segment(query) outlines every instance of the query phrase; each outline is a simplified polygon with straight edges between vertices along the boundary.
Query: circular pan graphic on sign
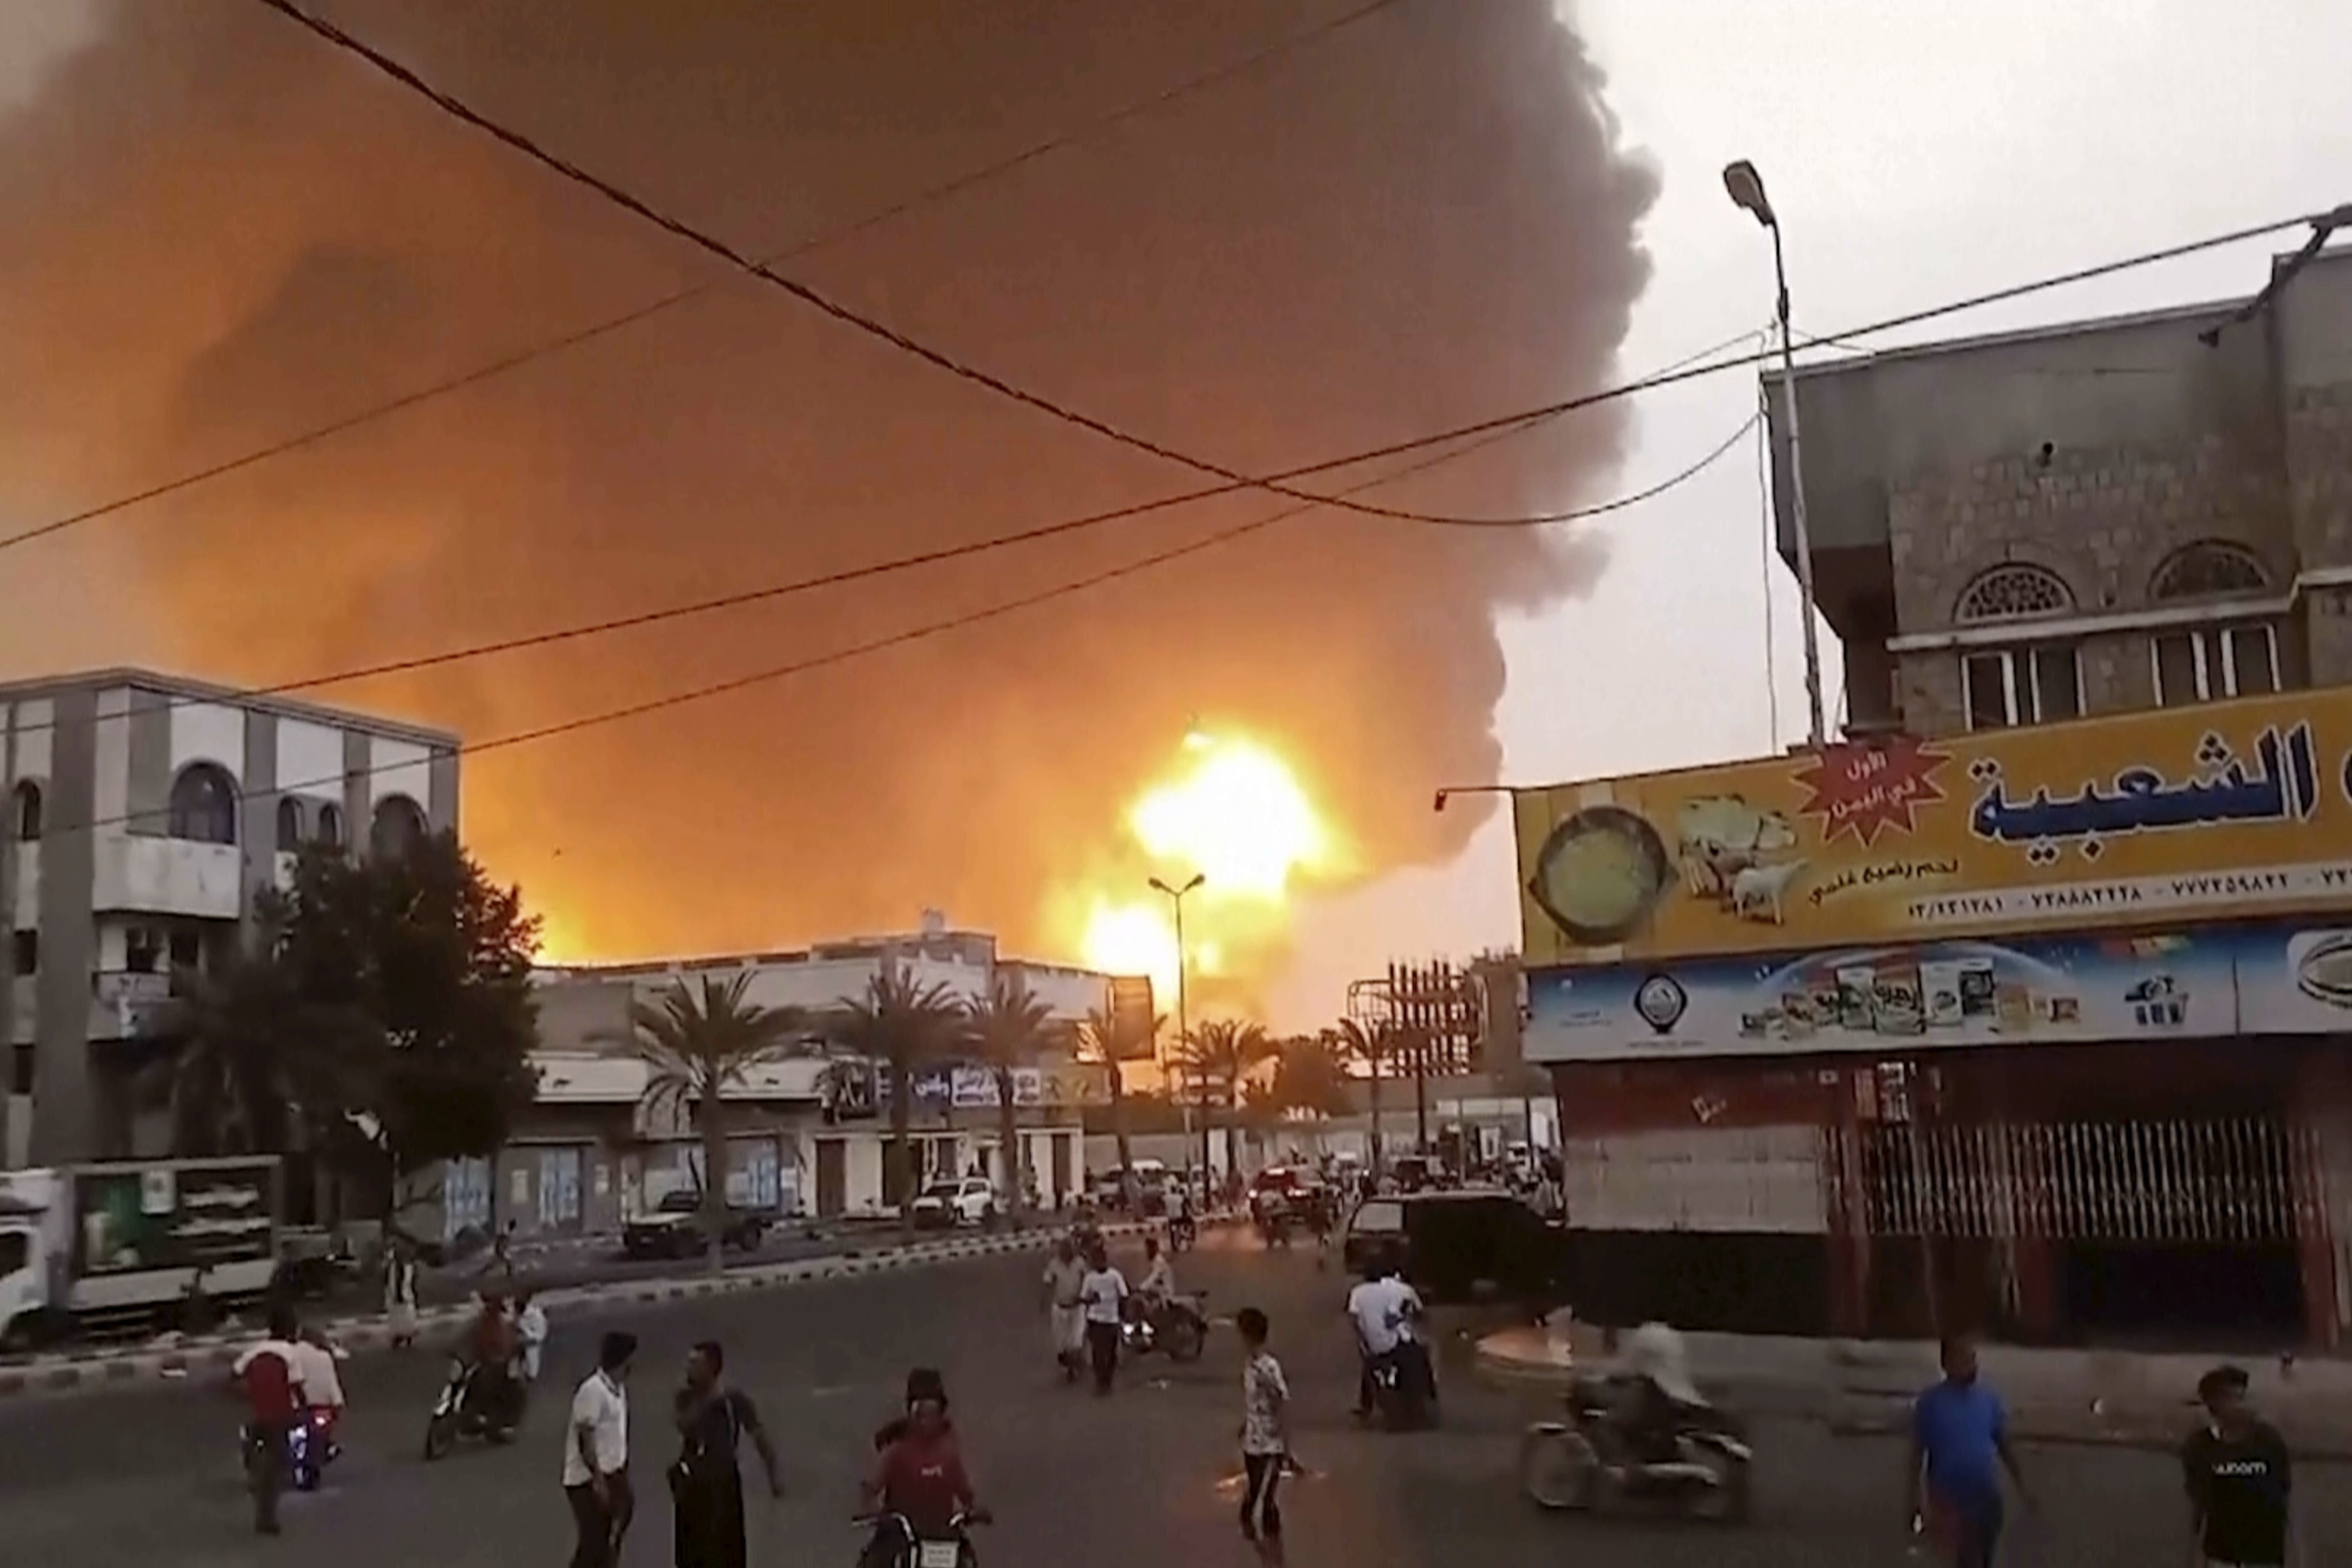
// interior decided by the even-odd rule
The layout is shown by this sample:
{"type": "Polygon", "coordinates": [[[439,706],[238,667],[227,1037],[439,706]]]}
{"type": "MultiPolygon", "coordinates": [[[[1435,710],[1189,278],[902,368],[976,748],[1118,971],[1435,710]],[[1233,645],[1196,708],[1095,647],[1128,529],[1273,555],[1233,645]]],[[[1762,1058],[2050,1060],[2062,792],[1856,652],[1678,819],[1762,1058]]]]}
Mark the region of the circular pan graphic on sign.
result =
{"type": "Polygon", "coordinates": [[[1642,925],[1675,874],[1663,840],[1648,821],[1623,808],[1606,805],[1584,808],[1556,824],[1537,855],[1528,890],[1536,903],[1562,932],[1580,946],[1609,946],[1622,941],[1642,925]]]}
{"type": "Polygon", "coordinates": [[[1687,994],[1684,987],[1671,977],[1661,973],[1649,976],[1635,991],[1634,1009],[1655,1032],[1663,1034],[1670,1030],[1685,1014],[1688,1004],[1687,994]]]}

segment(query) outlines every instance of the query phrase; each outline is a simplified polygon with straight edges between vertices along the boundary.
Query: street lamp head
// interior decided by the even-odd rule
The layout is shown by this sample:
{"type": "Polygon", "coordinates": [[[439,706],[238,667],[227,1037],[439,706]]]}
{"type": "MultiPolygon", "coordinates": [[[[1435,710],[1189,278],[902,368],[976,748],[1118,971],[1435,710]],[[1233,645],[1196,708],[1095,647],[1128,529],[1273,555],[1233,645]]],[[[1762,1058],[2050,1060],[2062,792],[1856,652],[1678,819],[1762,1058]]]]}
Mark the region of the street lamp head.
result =
{"type": "Polygon", "coordinates": [[[1175,890],[1159,876],[1153,875],[1149,878],[1149,885],[1153,889],[1171,897],[1176,896],[1175,890]]]}
{"type": "Polygon", "coordinates": [[[1158,875],[1149,877],[1149,885],[1153,889],[1172,899],[1180,899],[1201,887],[1205,883],[1205,873],[1196,873],[1180,887],[1171,885],[1158,875]]]}
{"type": "Polygon", "coordinates": [[[1443,788],[1433,792],[1432,809],[1434,813],[1443,813],[1448,802],[1450,792],[1443,788]]]}
{"type": "Polygon", "coordinates": [[[1201,888],[1206,881],[1205,873],[1196,873],[1183,886],[1181,890],[1182,894],[1189,894],[1201,888]]]}
{"type": "Polygon", "coordinates": [[[1777,227],[1777,217],[1767,195],[1760,173],[1750,161],[1740,160],[1725,166],[1723,179],[1727,193],[1735,204],[1753,214],[1760,225],[1769,228],[1777,227]]]}

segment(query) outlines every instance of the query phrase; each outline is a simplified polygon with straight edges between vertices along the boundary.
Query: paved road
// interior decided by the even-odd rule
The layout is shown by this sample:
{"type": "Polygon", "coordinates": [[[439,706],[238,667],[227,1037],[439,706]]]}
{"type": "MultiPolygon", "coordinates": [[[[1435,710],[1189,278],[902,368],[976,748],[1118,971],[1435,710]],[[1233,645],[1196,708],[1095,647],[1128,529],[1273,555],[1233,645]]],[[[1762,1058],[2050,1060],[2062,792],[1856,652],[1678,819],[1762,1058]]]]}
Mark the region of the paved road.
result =
{"type": "MultiPolygon", "coordinates": [[[[1038,1353],[1032,1260],[988,1260],[619,1315],[646,1337],[638,1379],[637,1476],[651,1497],[626,1553],[632,1568],[666,1564],[667,1520],[657,1473],[668,1452],[653,1419],[689,1340],[716,1333],[782,1439],[793,1495],[780,1505],[753,1504],[755,1563],[848,1563],[856,1542],[845,1519],[870,1434],[911,1362],[944,1366],[980,1482],[1003,1521],[982,1542],[986,1562],[1169,1568],[1246,1561],[1231,1524],[1236,1362],[1230,1332],[1221,1331],[1201,1367],[1173,1373],[1155,1364],[1108,1403],[1056,1386],[1038,1353]]],[[[497,1568],[563,1560],[567,1519],[555,1482],[560,1436],[545,1407],[515,1449],[469,1450],[429,1467],[415,1453],[438,1358],[366,1357],[351,1364],[352,1450],[331,1492],[289,1505],[288,1539],[265,1550],[248,1535],[228,1442],[235,1407],[187,1387],[0,1409],[0,1559],[58,1568],[242,1568],[278,1554],[331,1551],[336,1568],[497,1568]]],[[[1252,1300],[1270,1309],[1303,1406],[1298,1447],[1317,1475],[1294,1485],[1294,1562],[1363,1568],[1433,1564],[1790,1568],[1903,1562],[1891,1515],[1897,1453],[1883,1442],[1834,1439],[1812,1428],[1771,1427],[1760,1432],[1759,1518],[1737,1536],[1692,1526],[1543,1518],[1517,1501],[1509,1474],[1520,1406],[1453,1378],[1446,1432],[1391,1438],[1350,1430],[1344,1413],[1353,1369],[1335,1312],[1341,1282],[1303,1256],[1268,1257],[1231,1238],[1186,1260],[1187,1282],[1210,1289],[1217,1310],[1252,1300]]],[[[2055,1448],[2028,1455],[2048,1504],[2023,1563],[2075,1568],[2136,1568],[2179,1560],[2177,1484],[2161,1456],[2055,1448]]],[[[2310,1561],[2352,1561],[2352,1488],[2343,1474],[2311,1474],[2304,1490],[2322,1503],[2310,1561]]],[[[563,1385],[583,1372],[599,1320],[558,1323],[550,1381],[563,1385]]]]}

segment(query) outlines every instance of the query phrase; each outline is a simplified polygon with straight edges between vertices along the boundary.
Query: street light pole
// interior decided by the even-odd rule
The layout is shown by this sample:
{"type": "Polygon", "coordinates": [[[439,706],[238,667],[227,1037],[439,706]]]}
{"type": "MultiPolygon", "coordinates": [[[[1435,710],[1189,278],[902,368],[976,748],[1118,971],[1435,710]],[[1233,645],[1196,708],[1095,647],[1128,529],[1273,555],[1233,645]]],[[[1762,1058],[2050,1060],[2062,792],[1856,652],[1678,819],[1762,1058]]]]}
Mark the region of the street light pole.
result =
{"type": "Polygon", "coordinates": [[[1780,338],[1783,388],[1789,441],[1790,507],[1801,607],[1801,622],[1811,749],[1821,751],[1827,738],[1816,608],[1815,580],[1804,484],[1790,296],[1786,272],[1782,231],[1755,164],[1743,159],[1726,166],[1722,177],[1733,203],[1752,214],[1771,235],[1776,282],[1776,314],[1780,338]]]}
{"type": "MultiPolygon", "coordinates": [[[[1188,1000],[1188,952],[1184,936],[1183,906],[1185,898],[1205,883],[1205,873],[1197,873],[1180,887],[1172,886],[1158,876],[1150,877],[1150,886],[1171,899],[1178,961],[1177,995],[1179,1040],[1190,1047],[1188,1000]]],[[[1202,1166],[1204,1198],[1211,1177],[1211,1143],[1204,1093],[1200,1127],[1202,1166]]],[[[1181,1106],[1188,1143],[1192,1130],[1192,1106],[1189,1099],[1184,1099],[1181,1106]]]]}

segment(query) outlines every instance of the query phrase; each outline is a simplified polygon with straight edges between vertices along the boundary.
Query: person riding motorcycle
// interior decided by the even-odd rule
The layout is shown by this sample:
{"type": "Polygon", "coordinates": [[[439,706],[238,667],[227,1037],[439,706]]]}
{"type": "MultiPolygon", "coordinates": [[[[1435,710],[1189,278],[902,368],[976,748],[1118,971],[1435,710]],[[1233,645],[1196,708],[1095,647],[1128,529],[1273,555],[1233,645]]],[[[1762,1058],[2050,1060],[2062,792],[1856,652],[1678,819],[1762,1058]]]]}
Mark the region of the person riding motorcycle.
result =
{"type": "Polygon", "coordinates": [[[1688,1375],[1686,1348],[1681,1333],[1666,1323],[1653,1321],[1635,1329],[1623,1343],[1615,1379],[1620,1384],[1620,1397],[1614,1413],[1627,1451],[1639,1464],[1671,1463],[1677,1456],[1677,1437],[1685,1411],[1706,1406],[1707,1402],[1688,1375]]]}
{"type": "Polygon", "coordinates": [[[467,1344],[474,1373],[467,1402],[494,1427],[509,1429],[519,1423],[520,1387],[513,1368],[520,1349],[517,1330],[502,1292],[491,1291],[480,1296],[481,1309],[468,1331],[467,1344]]]}
{"type": "Polygon", "coordinates": [[[1137,1290],[1147,1320],[1154,1318],[1177,1293],[1171,1260],[1162,1249],[1157,1237],[1147,1237],[1145,1240],[1146,1270],[1137,1290]]]}
{"type": "Polygon", "coordinates": [[[1402,1279],[1395,1258],[1383,1251],[1366,1261],[1361,1281],[1350,1291],[1346,1308],[1355,1333],[1361,1361],[1358,1415],[1369,1416],[1375,1409],[1376,1379],[1381,1372],[1394,1366],[1401,1375],[1419,1378],[1426,1373],[1416,1326],[1423,1307],[1418,1295],[1402,1279]]]}
{"type": "Polygon", "coordinates": [[[908,1547],[898,1521],[919,1541],[950,1539],[958,1517],[975,1521],[986,1517],[963,1464],[942,1376],[936,1369],[922,1367],[910,1371],[905,1382],[904,1412],[876,1433],[877,1465],[862,1485],[863,1502],[883,1515],[861,1559],[865,1568],[894,1568],[908,1547]]]}

